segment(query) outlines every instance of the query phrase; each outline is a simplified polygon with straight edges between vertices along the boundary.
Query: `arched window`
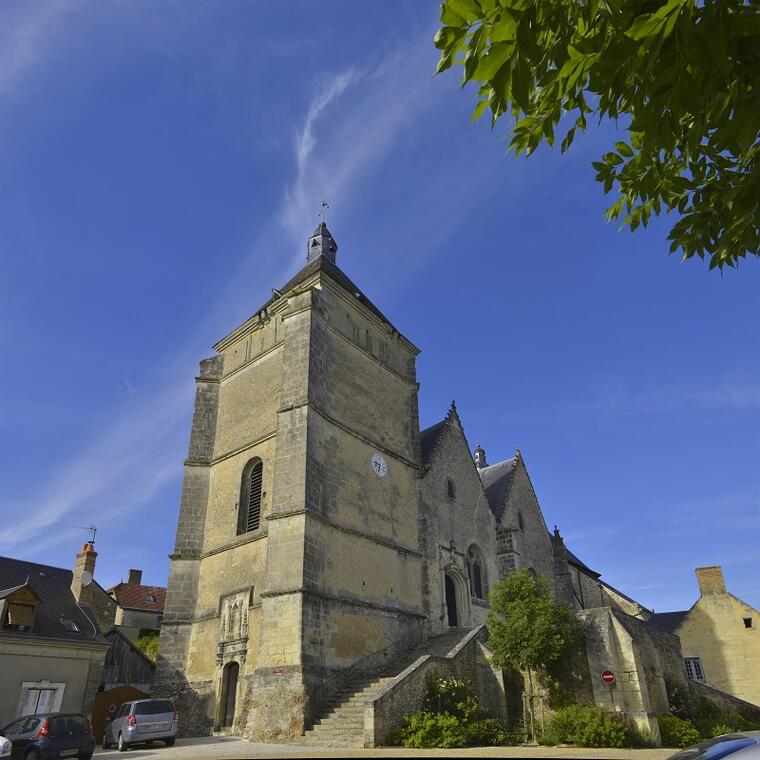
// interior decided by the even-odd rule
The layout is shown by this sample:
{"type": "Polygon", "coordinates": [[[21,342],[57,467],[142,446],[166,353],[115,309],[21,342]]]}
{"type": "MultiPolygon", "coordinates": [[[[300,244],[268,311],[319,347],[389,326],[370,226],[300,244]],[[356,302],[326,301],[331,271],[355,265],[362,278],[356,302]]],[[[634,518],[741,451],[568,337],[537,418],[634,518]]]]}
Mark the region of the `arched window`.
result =
{"type": "Polygon", "coordinates": [[[241,482],[241,490],[239,506],[238,522],[237,535],[257,530],[260,526],[261,516],[262,486],[263,464],[260,458],[254,458],[247,463],[243,471],[241,482]]]}
{"type": "Polygon", "coordinates": [[[484,565],[479,549],[474,545],[469,548],[467,556],[467,565],[471,596],[480,599],[485,599],[487,595],[487,588],[485,580],[484,565]]]}

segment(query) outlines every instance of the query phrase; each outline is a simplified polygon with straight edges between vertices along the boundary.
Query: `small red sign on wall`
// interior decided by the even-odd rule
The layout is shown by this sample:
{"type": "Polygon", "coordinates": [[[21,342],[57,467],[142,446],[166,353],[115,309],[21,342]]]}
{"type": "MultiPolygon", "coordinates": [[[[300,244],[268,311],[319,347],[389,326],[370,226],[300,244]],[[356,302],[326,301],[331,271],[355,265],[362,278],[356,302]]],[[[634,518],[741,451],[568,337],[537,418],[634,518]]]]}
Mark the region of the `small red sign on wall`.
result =
{"type": "Polygon", "coordinates": [[[606,669],[601,675],[601,680],[607,684],[611,684],[615,683],[616,678],[613,672],[606,669]]]}
{"type": "Polygon", "coordinates": [[[272,669],[272,675],[275,676],[283,676],[284,674],[284,668],[282,667],[276,667],[272,669]]]}

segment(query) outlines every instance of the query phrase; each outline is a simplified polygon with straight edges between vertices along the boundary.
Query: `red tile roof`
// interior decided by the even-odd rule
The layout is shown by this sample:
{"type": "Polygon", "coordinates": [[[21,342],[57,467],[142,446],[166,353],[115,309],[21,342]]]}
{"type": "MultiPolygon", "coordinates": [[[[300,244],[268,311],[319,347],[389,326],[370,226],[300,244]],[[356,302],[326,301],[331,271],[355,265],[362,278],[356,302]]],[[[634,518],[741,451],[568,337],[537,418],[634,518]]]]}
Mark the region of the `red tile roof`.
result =
{"type": "Polygon", "coordinates": [[[122,582],[108,589],[108,593],[116,600],[117,604],[123,608],[145,610],[163,613],[166,591],[165,587],[131,584],[122,582]]]}

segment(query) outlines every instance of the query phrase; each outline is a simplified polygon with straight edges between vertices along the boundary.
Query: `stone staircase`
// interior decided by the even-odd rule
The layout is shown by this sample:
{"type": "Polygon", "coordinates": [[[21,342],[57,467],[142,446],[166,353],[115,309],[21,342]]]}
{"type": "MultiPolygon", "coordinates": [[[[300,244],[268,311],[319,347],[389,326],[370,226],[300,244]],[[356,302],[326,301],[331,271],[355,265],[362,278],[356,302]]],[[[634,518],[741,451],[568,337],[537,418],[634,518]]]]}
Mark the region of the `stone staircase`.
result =
{"type": "Polygon", "coordinates": [[[419,647],[401,654],[395,658],[376,676],[367,678],[350,685],[331,699],[312,728],[305,733],[301,740],[302,745],[338,748],[360,748],[364,746],[364,717],[369,702],[391,681],[423,655],[445,656],[472,629],[454,628],[445,634],[431,638],[419,647]]]}

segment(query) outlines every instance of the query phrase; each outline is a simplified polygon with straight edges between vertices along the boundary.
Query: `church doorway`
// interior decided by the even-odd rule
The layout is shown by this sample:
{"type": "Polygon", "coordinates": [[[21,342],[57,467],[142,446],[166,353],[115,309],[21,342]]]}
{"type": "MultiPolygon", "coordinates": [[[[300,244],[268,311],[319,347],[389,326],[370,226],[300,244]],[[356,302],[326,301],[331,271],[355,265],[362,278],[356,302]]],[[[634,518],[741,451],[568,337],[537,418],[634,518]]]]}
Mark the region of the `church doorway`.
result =
{"type": "Polygon", "coordinates": [[[457,599],[456,588],[453,580],[447,573],[445,576],[445,596],[447,612],[448,624],[451,627],[457,627],[459,623],[458,622],[457,599]]]}
{"type": "Polygon", "coordinates": [[[234,721],[236,704],[236,696],[239,670],[239,666],[237,662],[231,662],[224,666],[222,681],[221,702],[221,728],[228,728],[232,727],[234,721]]]}

